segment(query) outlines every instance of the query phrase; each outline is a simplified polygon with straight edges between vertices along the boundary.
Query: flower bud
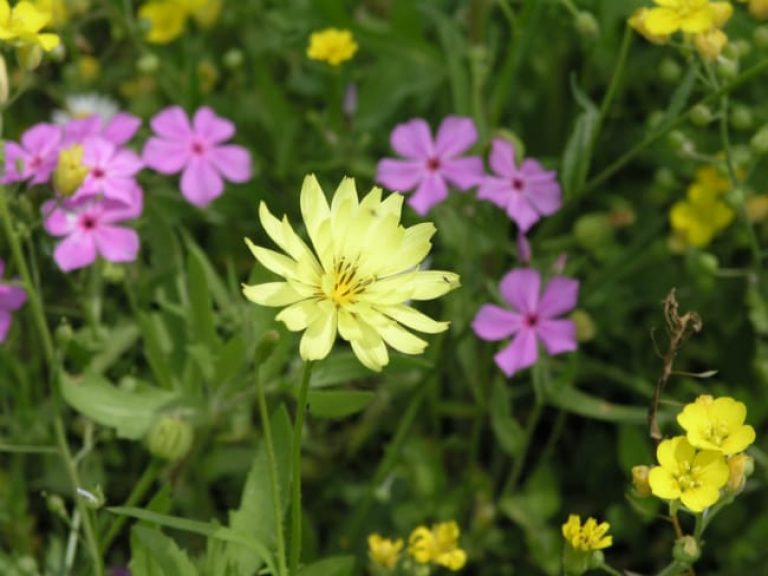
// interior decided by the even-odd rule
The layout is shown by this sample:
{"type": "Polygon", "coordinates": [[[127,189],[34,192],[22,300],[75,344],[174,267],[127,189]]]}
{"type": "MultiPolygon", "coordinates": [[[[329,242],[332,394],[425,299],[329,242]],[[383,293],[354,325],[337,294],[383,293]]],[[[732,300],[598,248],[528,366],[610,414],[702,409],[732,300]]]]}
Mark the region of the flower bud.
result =
{"type": "Polygon", "coordinates": [[[229,49],[224,55],[222,60],[225,67],[230,70],[234,70],[241,67],[244,59],[243,52],[238,49],[229,49]]]}
{"type": "Polygon", "coordinates": [[[6,63],[4,57],[0,54],[0,106],[6,103],[8,99],[9,95],[9,82],[6,63]]]}
{"type": "Polygon", "coordinates": [[[269,330],[264,333],[258,342],[255,350],[254,357],[256,365],[258,366],[267,359],[268,359],[275,348],[280,338],[280,336],[278,332],[274,330],[269,330]]]}
{"type": "Polygon", "coordinates": [[[703,59],[709,61],[714,61],[718,59],[723,51],[728,42],[726,34],[721,30],[717,28],[694,35],[694,44],[697,50],[703,59]]]}
{"type": "Polygon", "coordinates": [[[707,105],[699,104],[692,109],[689,114],[690,119],[693,124],[700,127],[704,127],[712,121],[713,117],[712,111],[707,105]]]}
{"type": "Polygon", "coordinates": [[[677,82],[680,78],[682,74],[682,69],[678,62],[670,58],[664,58],[660,64],[658,70],[659,75],[662,80],[671,84],[677,82]]]}
{"type": "Polygon", "coordinates": [[[153,456],[170,461],[177,461],[183,459],[191,450],[194,439],[194,429],[190,423],[176,416],[166,414],[158,417],[147,435],[147,446],[149,451],[153,456]]]}
{"type": "Polygon", "coordinates": [[[690,535],[686,535],[676,540],[673,550],[673,558],[679,562],[691,565],[698,560],[701,554],[700,546],[694,537],[690,535]]]}
{"type": "Polygon", "coordinates": [[[62,319],[56,328],[54,334],[56,344],[64,350],[72,339],[74,335],[72,328],[67,319],[62,319]]]}
{"type": "Polygon", "coordinates": [[[727,461],[730,473],[727,488],[732,493],[737,494],[742,491],[746,482],[746,478],[750,476],[754,470],[754,462],[752,458],[744,453],[740,453],[730,457],[727,461]]]}
{"type": "Polygon", "coordinates": [[[589,249],[598,249],[613,242],[614,232],[608,214],[601,212],[597,212],[580,216],[576,222],[574,228],[574,234],[577,241],[582,247],[589,249]]]}
{"type": "Polygon", "coordinates": [[[581,11],[574,17],[574,24],[579,35],[588,40],[592,40],[598,37],[600,32],[599,24],[591,12],[581,11]]]}
{"type": "Polygon", "coordinates": [[[764,49],[768,48],[768,26],[764,25],[755,28],[753,32],[752,38],[755,44],[759,48],[764,49]]]}
{"type": "Polygon", "coordinates": [[[729,81],[734,79],[737,77],[739,70],[739,66],[737,61],[731,59],[721,58],[717,64],[716,70],[719,77],[724,80],[729,81]]]}
{"type": "Polygon", "coordinates": [[[633,466],[631,470],[633,487],[636,495],[643,498],[650,496],[652,493],[648,479],[650,470],[649,466],[641,465],[633,466]]]}
{"type": "Polygon", "coordinates": [[[768,195],[752,196],[747,201],[745,207],[747,218],[752,223],[765,221],[768,217],[768,195]]]}
{"type": "Polygon", "coordinates": [[[750,141],[750,148],[755,154],[762,155],[768,154],[768,124],[761,127],[754,135],[750,141]]]}
{"type": "Polygon", "coordinates": [[[587,342],[593,340],[597,333],[597,329],[594,322],[589,314],[585,311],[581,309],[576,309],[571,313],[570,318],[573,322],[576,328],[576,337],[578,342],[587,342]]]}
{"type": "Polygon", "coordinates": [[[68,520],[68,515],[65,503],[63,499],[58,495],[48,495],[46,498],[46,506],[49,512],[63,519],[68,520]]]}
{"type": "Polygon", "coordinates": [[[78,487],[76,491],[79,498],[84,502],[87,507],[95,510],[100,508],[106,503],[106,499],[100,486],[96,484],[95,488],[88,490],[78,487]]]}
{"type": "Polygon", "coordinates": [[[42,60],[43,52],[42,48],[36,44],[25,44],[16,49],[16,53],[17,61],[24,70],[31,71],[35,70],[40,64],[42,60]]]}
{"type": "Polygon", "coordinates": [[[730,121],[732,127],[737,130],[748,130],[752,128],[753,124],[753,116],[751,110],[744,106],[735,106],[732,111],[730,121]]]}
{"type": "Polygon", "coordinates": [[[102,269],[102,275],[105,280],[110,283],[115,284],[122,282],[125,277],[125,267],[117,263],[106,261],[102,269]]]}
{"type": "Polygon", "coordinates": [[[75,144],[61,150],[59,154],[58,162],[53,174],[53,181],[54,187],[58,194],[66,198],[72,196],[75,192],[82,184],[89,172],[89,168],[82,163],[84,151],[82,145],[75,144]]]}
{"type": "Polygon", "coordinates": [[[136,63],[136,66],[139,71],[145,74],[150,74],[154,72],[158,69],[160,63],[159,59],[155,53],[149,52],[141,56],[136,63]]]}

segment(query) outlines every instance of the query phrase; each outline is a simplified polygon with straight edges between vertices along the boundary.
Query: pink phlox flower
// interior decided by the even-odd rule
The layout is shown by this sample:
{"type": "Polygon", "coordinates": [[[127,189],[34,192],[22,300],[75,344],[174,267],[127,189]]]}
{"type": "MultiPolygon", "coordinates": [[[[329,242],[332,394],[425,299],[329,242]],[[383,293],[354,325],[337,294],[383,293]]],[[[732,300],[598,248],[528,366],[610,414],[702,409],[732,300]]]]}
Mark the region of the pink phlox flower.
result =
{"type": "Polygon", "coordinates": [[[121,222],[139,217],[143,209],[143,191],[137,184],[132,188],[130,203],[95,196],[63,201],[51,200],[43,204],[44,226],[47,232],[54,236],[65,237],[54,249],[54,259],[61,270],[67,272],[91,265],[98,256],[112,262],[128,262],[136,259],[139,249],[139,237],[135,230],[115,225],[121,222]]]}
{"type": "Polygon", "coordinates": [[[489,162],[494,175],[486,175],[479,187],[477,195],[479,199],[488,200],[506,211],[509,217],[516,222],[519,229],[525,233],[543,216],[549,216],[558,211],[562,204],[561,189],[556,180],[556,173],[544,169],[538,161],[526,158],[519,166],[515,159],[515,152],[513,144],[503,139],[493,139],[489,162]]]}
{"type": "Polygon", "coordinates": [[[553,276],[540,298],[541,278],[539,272],[532,269],[515,269],[505,275],[500,284],[501,295],[511,307],[511,310],[490,304],[483,305],[472,322],[473,331],[483,340],[496,341],[512,337],[512,342],[495,355],[496,364],[509,377],[518,371],[534,364],[538,358],[538,340],[542,341],[545,348],[550,355],[573,351],[577,349],[575,324],[572,320],[556,318],[576,307],[580,282],[569,277],[553,276]]]}
{"type": "Polygon", "coordinates": [[[143,151],[143,160],[147,166],[163,174],[171,175],[181,172],[181,189],[183,196],[191,203],[203,208],[223,193],[224,180],[237,183],[244,183],[252,177],[250,153],[241,146],[224,143],[232,138],[235,132],[235,126],[231,121],[217,116],[210,107],[201,107],[195,113],[191,122],[183,109],[177,106],[170,106],[151,118],[151,126],[156,135],[148,140],[143,151]]]}
{"type": "Polygon", "coordinates": [[[63,125],[64,136],[63,141],[63,147],[78,143],[82,143],[89,138],[99,136],[119,147],[128,143],[133,137],[141,126],[141,119],[128,113],[119,112],[108,120],[96,115],[70,120],[63,125]]]}
{"type": "Polygon", "coordinates": [[[463,191],[479,184],[484,176],[483,162],[479,156],[461,156],[477,142],[478,134],[474,123],[469,117],[449,116],[442,121],[434,140],[426,120],[417,118],[396,126],[391,135],[391,146],[403,159],[384,158],[378,163],[376,178],[377,182],[390,189],[402,192],[409,192],[415,189],[415,193],[409,198],[408,203],[419,215],[425,215],[433,206],[447,198],[449,184],[463,191]]]}
{"type": "Polygon", "coordinates": [[[33,185],[48,182],[55,167],[58,159],[58,153],[62,138],[62,132],[60,127],[52,124],[40,123],[27,130],[22,136],[19,144],[10,141],[5,144],[5,173],[2,178],[2,183],[6,184],[28,180],[33,185]]]}
{"type": "Polygon", "coordinates": [[[137,186],[136,175],[144,166],[136,153],[128,149],[118,147],[113,143],[101,137],[92,137],[85,140],[83,144],[83,164],[90,169],[80,188],[76,192],[73,198],[77,200],[87,197],[100,195],[108,199],[130,205],[133,201],[133,190],[137,186]]]}
{"type": "MultiPolygon", "coordinates": [[[[0,342],[4,342],[12,324],[12,316],[11,312],[19,309],[26,302],[27,298],[26,291],[22,288],[0,281],[0,342]]],[[[5,269],[5,262],[0,258],[0,279],[3,277],[5,269]]]]}

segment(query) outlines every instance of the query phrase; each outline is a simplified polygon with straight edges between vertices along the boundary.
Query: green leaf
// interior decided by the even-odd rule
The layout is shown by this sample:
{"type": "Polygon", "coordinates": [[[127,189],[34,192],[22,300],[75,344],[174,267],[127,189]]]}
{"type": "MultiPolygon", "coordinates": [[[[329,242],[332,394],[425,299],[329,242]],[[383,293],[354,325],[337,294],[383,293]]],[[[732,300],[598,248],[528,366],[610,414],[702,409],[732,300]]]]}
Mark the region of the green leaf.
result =
{"type": "Polygon", "coordinates": [[[222,346],[215,361],[214,374],[214,385],[219,386],[235,377],[242,370],[245,365],[247,360],[246,355],[247,354],[246,345],[242,336],[238,334],[236,334],[222,346]]]}
{"type": "Polygon", "coordinates": [[[189,250],[187,261],[187,285],[191,313],[189,319],[193,340],[206,346],[212,351],[216,348],[219,342],[216,334],[214,317],[205,266],[202,255],[197,251],[189,250]]]}
{"type": "Polygon", "coordinates": [[[264,544],[251,535],[247,535],[217,524],[191,520],[158,513],[134,507],[113,507],[105,509],[113,514],[127,516],[162,526],[197,534],[211,538],[240,545],[252,551],[264,560],[270,570],[275,574],[275,568],[273,556],[264,544]]]}
{"type": "Polygon", "coordinates": [[[670,123],[674,122],[683,111],[689,99],[694,86],[698,72],[698,59],[692,59],[686,75],[678,85],[670,100],[670,103],[668,107],[663,120],[659,125],[657,130],[662,131],[666,130],[670,123]]]}
{"type": "Polygon", "coordinates": [[[129,566],[132,575],[137,576],[197,576],[198,572],[194,565],[184,551],[180,549],[174,541],[159,530],[136,524],[131,531],[131,559],[129,566]]]}
{"type": "Polygon", "coordinates": [[[146,388],[135,391],[128,391],[116,387],[100,375],[87,373],[76,379],[62,371],[60,378],[62,396],[67,403],[82,414],[101,425],[116,429],[118,437],[135,440],[143,437],[153,422],[157,413],[165,406],[179,399],[173,392],[152,388],[146,388]]]}
{"type": "Polygon", "coordinates": [[[345,390],[310,390],[308,394],[308,407],[309,411],[313,416],[318,418],[337,419],[344,418],[361,411],[374,399],[376,393],[369,391],[345,390]]]}
{"type": "Polygon", "coordinates": [[[578,116],[563,153],[560,175],[564,190],[564,196],[566,200],[576,197],[583,188],[590,168],[595,137],[599,121],[599,110],[592,102],[580,89],[572,79],[572,89],[576,100],[583,110],[578,116]]]}
{"type": "Polygon", "coordinates": [[[546,400],[548,404],[581,416],[605,421],[631,423],[645,423],[647,419],[647,408],[620,405],[612,403],[582,391],[575,388],[569,384],[558,387],[556,391],[549,390],[546,400]]]}
{"type": "Polygon", "coordinates": [[[491,400],[491,423],[494,434],[502,449],[510,455],[517,455],[522,444],[524,433],[522,428],[512,415],[510,403],[510,396],[507,388],[505,382],[499,379],[494,379],[491,400]]]}
{"type": "Polygon", "coordinates": [[[171,347],[167,337],[163,338],[162,320],[160,314],[139,312],[137,318],[142,333],[144,346],[143,347],[145,357],[158,384],[164,388],[171,389],[176,388],[168,359],[171,352],[171,347]]]}
{"type": "Polygon", "coordinates": [[[353,572],[355,564],[355,560],[353,556],[335,556],[318,561],[303,567],[299,571],[299,576],[351,576],[353,572]]]}
{"type": "Polygon", "coordinates": [[[105,345],[104,349],[94,356],[88,366],[87,371],[100,374],[104,372],[123,356],[126,351],[131,348],[139,337],[140,333],[135,324],[130,323],[117,326],[109,332],[108,336],[105,340],[105,345]]]}
{"type": "Polygon", "coordinates": [[[555,474],[548,464],[541,464],[528,479],[522,491],[502,499],[499,504],[500,509],[511,519],[527,530],[532,530],[544,527],[550,519],[559,511],[561,503],[560,493],[555,474]]]}

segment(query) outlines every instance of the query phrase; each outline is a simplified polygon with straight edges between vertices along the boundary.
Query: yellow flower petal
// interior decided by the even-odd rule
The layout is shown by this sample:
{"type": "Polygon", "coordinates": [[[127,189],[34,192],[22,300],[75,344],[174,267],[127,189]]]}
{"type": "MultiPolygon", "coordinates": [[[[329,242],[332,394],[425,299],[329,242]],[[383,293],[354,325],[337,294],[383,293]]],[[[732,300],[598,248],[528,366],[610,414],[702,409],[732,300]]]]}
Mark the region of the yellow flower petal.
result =
{"type": "Polygon", "coordinates": [[[273,282],[254,285],[243,285],[243,292],[245,297],[255,303],[267,306],[280,307],[292,304],[304,298],[288,282],[273,282]]]}
{"type": "Polygon", "coordinates": [[[325,301],[317,304],[319,310],[309,322],[300,343],[300,354],[303,359],[307,361],[320,360],[326,357],[329,353],[336,337],[337,329],[337,316],[336,311],[330,302],[325,301]]]}

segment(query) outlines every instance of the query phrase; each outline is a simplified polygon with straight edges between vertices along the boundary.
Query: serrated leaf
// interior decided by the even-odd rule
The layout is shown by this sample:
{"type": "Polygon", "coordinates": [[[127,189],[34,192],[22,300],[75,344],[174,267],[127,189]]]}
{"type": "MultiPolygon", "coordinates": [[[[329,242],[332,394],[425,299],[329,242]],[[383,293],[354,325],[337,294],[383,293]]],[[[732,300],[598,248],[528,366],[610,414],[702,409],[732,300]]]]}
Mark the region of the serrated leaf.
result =
{"type": "Polygon", "coordinates": [[[176,393],[154,388],[147,388],[136,391],[127,391],[116,387],[103,377],[99,375],[87,373],[76,379],[62,371],[60,378],[62,396],[69,405],[85,416],[99,424],[116,429],[118,437],[135,440],[143,437],[163,407],[178,400],[176,393]]]}
{"type": "Polygon", "coordinates": [[[136,524],[131,530],[131,559],[129,566],[132,576],[197,576],[198,572],[186,553],[178,547],[174,540],[165,535],[159,530],[136,524]]]}
{"type": "Polygon", "coordinates": [[[347,417],[361,411],[368,406],[375,397],[375,393],[370,391],[344,390],[310,390],[308,394],[308,410],[315,418],[338,419],[347,417]]]}

